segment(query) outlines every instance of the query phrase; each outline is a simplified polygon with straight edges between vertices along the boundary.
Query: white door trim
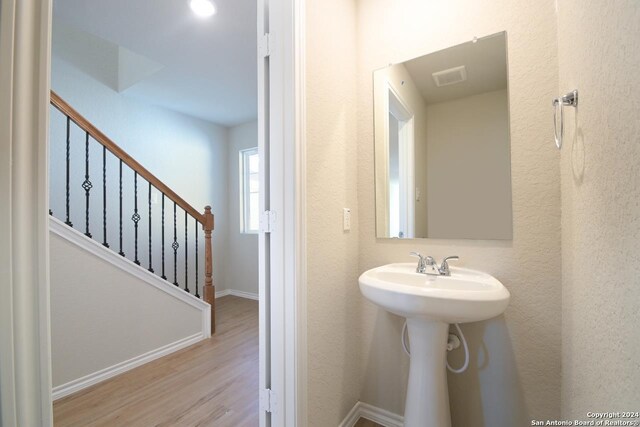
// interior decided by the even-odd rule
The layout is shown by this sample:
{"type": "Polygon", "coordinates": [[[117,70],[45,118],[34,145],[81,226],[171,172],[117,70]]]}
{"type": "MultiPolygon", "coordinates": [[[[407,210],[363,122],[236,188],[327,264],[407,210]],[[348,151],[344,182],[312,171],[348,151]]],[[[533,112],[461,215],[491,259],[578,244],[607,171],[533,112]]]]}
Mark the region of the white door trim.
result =
{"type": "Polygon", "coordinates": [[[295,122],[295,157],[293,161],[295,169],[295,211],[294,215],[296,223],[295,248],[295,258],[288,267],[295,270],[295,280],[293,286],[295,293],[295,298],[290,309],[290,319],[292,323],[296,327],[295,338],[291,351],[293,355],[295,370],[289,374],[294,380],[292,393],[295,400],[292,404],[296,410],[291,427],[299,426],[304,427],[308,425],[307,410],[308,397],[307,370],[307,256],[306,208],[307,204],[306,187],[307,183],[306,126],[306,22],[305,0],[294,0],[293,11],[294,17],[293,28],[294,50],[293,54],[294,76],[293,82],[295,122]]]}
{"type": "Polygon", "coordinates": [[[414,137],[414,116],[412,115],[408,120],[401,122],[399,133],[400,160],[401,200],[401,205],[404,209],[402,221],[404,223],[406,230],[405,236],[409,238],[415,238],[415,174],[414,170],[415,160],[414,137]]]}
{"type": "MultiPolygon", "coordinates": [[[[268,0],[257,0],[257,32],[258,54],[257,59],[258,103],[258,149],[260,162],[259,173],[259,204],[260,212],[265,212],[268,208],[268,190],[269,159],[265,158],[268,152],[269,134],[269,52],[270,48],[269,38],[264,34],[268,34],[268,0]]],[[[259,254],[258,260],[259,270],[259,371],[258,393],[260,397],[259,422],[259,427],[269,427],[271,423],[271,416],[263,400],[263,396],[268,395],[267,389],[271,389],[270,334],[270,288],[268,280],[269,268],[267,255],[269,250],[269,237],[264,231],[263,216],[261,216],[260,232],[258,236],[259,254]]]]}
{"type": "Polygon", "coordinates": [[[4,426],[52,426],[48,254],[48,152],[49,78],[51,23],[51,0],[3,0],[0,4],[0,139],[0,246],[0,353],[0,424],[4,426]]]}
{"type": "MultiPolygon", "coordinates": [[[[387,108],[389,113],[393,115],[398,119],[399,129],[399,136],[398,141],[399,145],[400,179],[400,206],[404,208],[404,212],[400,215],[401,221],[401,228],[404,232],[404,237],[411,238],[415,238],[415,175],[414,122],[415,114],[401,96],[399,92],[395,90],[392,84],[388,80],[387,85],[389,96],[385,98],[388,100],[387,108]]],[[[387,124],[387,133],[384,138],[388,147],[389,142],[389,127],[387,124]]]]}
{"type": "MultiPolygon", "coordinates": [[[[265,363],[260,382],[272,390],[272,411],[269,417],[261,417],[261,426],[307,426],[306,407],[306,307],[305,269],[306,249],[305,230],[305,168],[306,160],[304,146],[305,131],[304,85],[305,79],[304,56],[304,0],[258,0],[258,35],[269,33],[268,46],[268,83],[264,79],[264,73],[259,77],[259,94],[264,94],[260,84],[268,85],[268,126],[261,125],[261,119],[266,121],[266,111],[259,112],[259,129],[269,149],[269,189],[264,208],[275,212],[276,222],[268,237],[261,237],[269,246],[269,285],[260,289],[265,292],[267,301],[263,305],[270,324],[265,363]]],[[[259,109],[267,106],[259,100],[259,109]]]]}

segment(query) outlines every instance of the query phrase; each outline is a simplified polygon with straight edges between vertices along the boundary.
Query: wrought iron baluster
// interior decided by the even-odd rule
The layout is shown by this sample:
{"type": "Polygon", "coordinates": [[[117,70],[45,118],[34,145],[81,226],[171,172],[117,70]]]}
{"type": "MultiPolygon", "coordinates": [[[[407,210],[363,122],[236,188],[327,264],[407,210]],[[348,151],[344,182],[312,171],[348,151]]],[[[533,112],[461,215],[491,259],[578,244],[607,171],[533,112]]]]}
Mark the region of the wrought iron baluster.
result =
{"type": "Polygon", "coordinates": [[[89,177],[89,134],[90,133],[86,132],[85,145],[85,179],[82,184],[82,187],[85,191],[85,198],[86,202],[85,211],[85,235],[91,238],[92,236],[89,229],[89,222],[90,200],[90,191],[92,187],[92,184],[89,177]]]}
{"type": "Polygon", "coordinates": [[[195,296],[200,299],[200,296],[198,290],[198,236],[198,220],[194,218],[195,222],[195,296]]]}
{"type": "Polygon", "coordinates": [[[152,185],[149,181],[148,188],[148,248],[149,266],[148,271],[153,273],[154,271],[152,267],[152,205],[151,201],[152,189],[152,185]]]}
{"type": "Polygon", "coordinates": [[[134,223],[134,263],[140,266],[140,262],[138,258],[138,224],[141,218],[138,212],[138,204],[137,183],[138,173],[134,169],[134,213],[131,218],[134,223]]]}
{"type": "Polygon", "coordinates": [[[73,228],[73,224],[70,220],[70,123],[71,119],[67,115],[66,128],[66,221],[64,223],[73,228]]]}
{"type": "Polygon", "coordinates": [[[106,199],[107,201],[106,184],[106,148],[107,147],[103,146],[103,242],[103,246],[109,248],[109,244],[107,242],[107,207],[106,209],[107,204],[106,199]]]}
{"type": "Polygon", "coordinates": [[[188,215],[185,209],[185,219],[184,217],[185,225],[185,230],[184,237],[185,245],[184,249],[185,259],[185,288],[184,290],[189,293],[188,282],[188,215]]]}
{"type": "Polygon", "coordinates": [[[161,250],[162,254],[162,273],[161,278],[165,280],[167,279],[166,275],[165,274],[165,196],[163,192],[162,194],[162,219],[161,234],[162,246],[161,250]]]}
{"type": "Polygon", "coordinates": [[[179,285],[177,281],[177,251],[179,247],[179,245],[177,241],[177,218],[176,203],[174,200],[174,207],[173,211],[174,215],[174,239],[172,244],[172,248],[174,252],[174,280],[173,284],[176,286],[180,286],[179,285]]]}
{"type": "Polygon", "coordinates": [[[126,255],[123,251],[123,195],[122,170],[123,162],[120,158],[119,165],[119,245],[120,249],[119,254],[124,257],[126,255]]]}

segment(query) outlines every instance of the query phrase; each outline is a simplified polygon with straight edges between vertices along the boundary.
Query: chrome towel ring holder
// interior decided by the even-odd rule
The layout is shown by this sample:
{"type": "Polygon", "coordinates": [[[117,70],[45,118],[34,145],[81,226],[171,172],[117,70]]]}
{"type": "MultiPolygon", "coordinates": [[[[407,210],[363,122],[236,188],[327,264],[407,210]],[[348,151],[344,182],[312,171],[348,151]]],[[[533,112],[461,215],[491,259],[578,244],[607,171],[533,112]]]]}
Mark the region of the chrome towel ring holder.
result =
{"type": "Polygon", "coordinates": [[[578,103],[578,90],[574,90],[561,97],[553,99],[552,104],[554,108],[553,116],[554,126],[554,133],[556,148],[562,149],[564,129],[564,117],[563,110],[565,106],[577,107],[578,103]],[[558,121],[559,123],[559,130],[558,127],[558,121]]]}

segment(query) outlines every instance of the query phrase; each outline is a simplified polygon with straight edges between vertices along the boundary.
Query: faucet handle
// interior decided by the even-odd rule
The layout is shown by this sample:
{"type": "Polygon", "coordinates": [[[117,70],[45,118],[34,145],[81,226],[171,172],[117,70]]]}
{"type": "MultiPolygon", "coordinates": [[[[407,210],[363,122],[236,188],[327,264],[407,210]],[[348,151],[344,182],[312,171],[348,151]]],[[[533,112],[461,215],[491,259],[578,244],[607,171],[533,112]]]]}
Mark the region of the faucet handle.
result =
{"type": "Polygon", "coordinates": [[[439,269],[441,274],[446,275],[450,275],[450,269],[448,263],[448,261],[453,260],[459,260],[459,256],[449,256],[444,258],[441,265],[439,269]]]}
{"type": "Polygon", "coordinates": [[[427,267],[429,267],[437,273],[438,271],[437,263],[435,261],[433,257],[429,256],[424,256],[417,252],[410,252],[410,255],[419,258],[418,265],[416,269],[416,273],[428,274],[432,274],[427,272],[427,267]]]}
{"type": "Polygon", "coordinates": [[[431,256],[424,256],[421,254],[417,252],[410,252],[410,256],[418,257],[420,262],[425,264],[426,265],[434,265],[436,264],[435,259],[431,256]]]}
{"type": "Polygon", "coordinates": [[[410,255],[419,258],[418,264],[416,268],[416,272],[424,274],[427,270],[427,266],[432,266],[436,263],[435,262],[432,257],[428,256],[424,256],[417,252],[410,252],[410,255]]]}

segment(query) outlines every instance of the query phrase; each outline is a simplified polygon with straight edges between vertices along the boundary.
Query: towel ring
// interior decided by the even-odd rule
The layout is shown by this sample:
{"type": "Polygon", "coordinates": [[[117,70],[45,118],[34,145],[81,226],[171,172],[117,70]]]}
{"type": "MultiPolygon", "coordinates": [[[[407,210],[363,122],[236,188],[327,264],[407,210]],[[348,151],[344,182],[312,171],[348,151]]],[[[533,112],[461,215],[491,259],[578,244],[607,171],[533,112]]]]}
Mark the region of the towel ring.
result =
{"type": "Polygon", "coordinates": [[[554,128],[554,135],[556,147],[560,150],[562,148],[564,131],[564,115],[563,111],[565,106],[577,107],[578,101],[578,90],[574,90],[559,98],[553,99],[552,104],[554,108],[553,114],[554,128]],[[558,120],[560,129],[558,131],[558,120]],[[559,120],[557,119],[559,114],[559,120]]]}

